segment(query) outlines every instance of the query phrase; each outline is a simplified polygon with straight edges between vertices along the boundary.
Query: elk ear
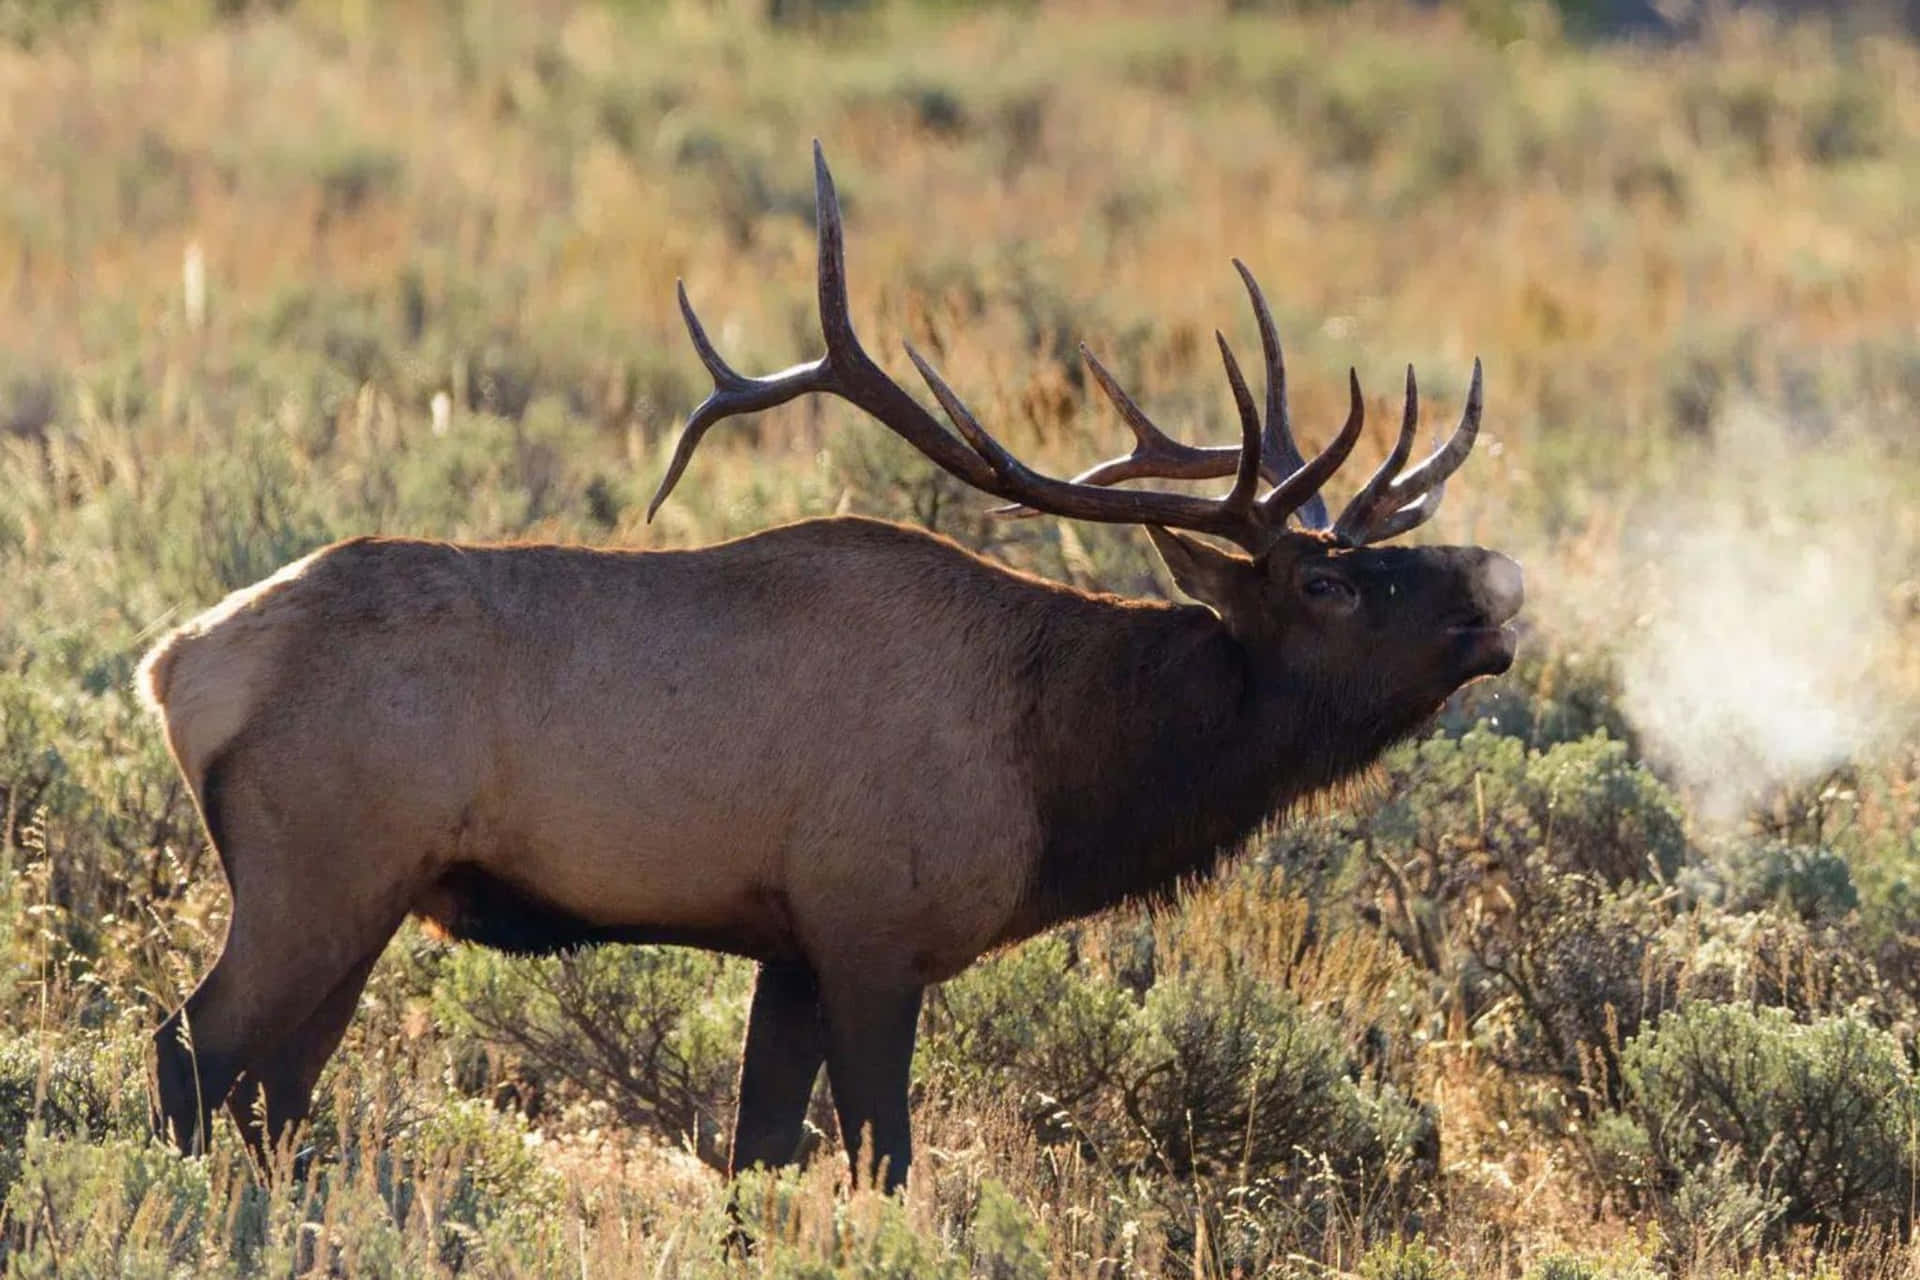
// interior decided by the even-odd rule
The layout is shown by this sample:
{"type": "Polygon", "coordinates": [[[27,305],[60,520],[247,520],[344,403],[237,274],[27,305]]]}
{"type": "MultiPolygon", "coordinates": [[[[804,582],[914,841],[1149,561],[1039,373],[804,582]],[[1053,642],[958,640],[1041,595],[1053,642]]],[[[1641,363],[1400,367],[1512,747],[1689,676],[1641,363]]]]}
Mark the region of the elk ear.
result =
{"type": "Polygon", "coordinates": [[[1229,614],[1231,604],[1243,594],[1252,566],[1251,560],[1235,554],[1218,550],[1199,541],[1153,525],[1144,528],[1180,590],[1224,615],[1229,614]]]}

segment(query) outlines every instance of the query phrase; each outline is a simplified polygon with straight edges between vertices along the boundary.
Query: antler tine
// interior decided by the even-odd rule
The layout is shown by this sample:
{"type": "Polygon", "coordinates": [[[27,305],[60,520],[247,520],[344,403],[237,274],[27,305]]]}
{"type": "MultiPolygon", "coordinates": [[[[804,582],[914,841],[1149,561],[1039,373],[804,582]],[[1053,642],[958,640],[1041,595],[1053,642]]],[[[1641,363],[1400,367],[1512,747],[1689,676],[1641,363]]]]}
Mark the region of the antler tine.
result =
{"type": "MultiPolygon", "coordinates": [[[[1194,446],[1172,439],[1152,421],[1083,342],[1079,349],[1096,382],[1135,436],[1137,446],[1128,454],[1108,459],[1074,476],[1073,482],[1108,486],[1127,480],[1151,477],[1195,480],[1237,474],[1241,451],[1238,446],[1194,446]]],[[[1247,290],[1259,332],[1267,378],[1265,413],[1259,462],[1260,476],[1278,486],[1306,464],[1291,431],[1284,357],[1269,304],[1257,280],[1243,261],[1236,258],[1231,261],[1247,290]]],[[[1295,514],[1307,528],[1326,528],[1330,520],[1324,500],[1314,493],[1295,514]]]]}
{"type": "Polygon", "coordinates": [[[818,298],[821,328],[828,349],[822,361],[834,371],[834,386],[819,388],[840,395],[901,436],[944,469],[973,486],[982,487],[991,474],[980,458],[953,438],[916,400],[894,381],[868,356],[857,336],[851,319],[846,278],[843,225],[836,188],[819,140],[813,140],[818,236],[818,298]]]}
{"type": "Polygon", "coordinates": [[[1258,506],[1265,523],[1277,529],[1284,526],[1285,520],[1316,494],[1325,482],[1345,461],[1360,436],[1364,422],[1364,402],[1356,371],[1350,368],[1350,408],[1348,418],[1338,434],[1315,458],[1301,465],[1295,472],[1260,501],[1258,506]]]}
{"type": "MultiPolygon", "coordinates": [[[[1425,523],[1437,512],[1445,491],[1446,480],[1465,461],[1477,436],[1483,405],[1481,362],[1476,358],[1462,419],[1450,437],[1416,468],[1381,485],[1387,462],[1343,513],[1335,529],[1342,540],[1355,545],[1376,543],[1401,535],[1425,523]]],[[[1409,371],[1408,411],[1401,439],[1388,463],[1396,459],[1404,462],[1414,424],[1414,389],[1411,367],[1409,371]]]]}
{"type": "Polygon", "coordinates": [[[820,324],[827,347],[826,361],[834,364],[837,354],[843,362],[857,364],[862,361],[871,366],[854,330],[851,318],[845,266],[844,234],[836,187],[817,138],[813,145],[816,185],[816,215],[818,246],[817,291],[820,324]]]}
{"type": "MultiPolygon", "coordinates": [[[[1237,473],[1242,450],[1240,446],[1193,446],[1174,439],[1158,428],[1083,341],[1078,349],[1093,378],[1137,440],[1132,452],[1105,460],[1071,477],[1070,483],[1109,486],[1131,479],[1150,478],[1204,480],[1237,473]]],[[[988,514],[1024,518],[1041,514],[1030,508],[1012,505],[993,508],[988,514]]]]}
{"type": "Polygon", "coordinates": [[[1423,462],[1397,479],[1389,491],[1393,503],[1397,506],[1411,502],[1441,484],[1463,464],[1475,443],[1481,420],[1483,402],[1481,361],[1476,357],[1461,420],[1450,438],[1423,462]]]}
{"type": "Polygon", "coordinates": [[[902,344],[909,358],[947,415],[967,442],[987,463],[998,477],[1017,476],[1027,468],[986,430],[953,390],[908,341],[902,344]]]}
{"type": "Polygon", "coordinates": [[[1044,513],[1108,523],[1156,524],[1207,533],[1232,540],[1252,551],[1262,548],[1269,539],[1245,514],[1236,515],[1220,501],[1168,492],[1103,488],[1050,478],[1028,467],[990,435],[941,376],[909,343],[906,352],[949,418],[994,473],[994,482],[980,487],[1044,513]]]}
{"type": "Polygon", "coordinates": [[[1136,478],[1210,479],[1235,472],[1241,450],[1236,446],[1192,446],[1174,439],[1159,429],[1083,342],[1078,349],[1097,385],[1135,436],[1137,446],[1130,454],[1106,460],[1072,478],[1075,483],[1105,485],[1136,478]]]}
{"type": "Polygon", "coordinates": [[[1383,499],[1410,453],[1418,424],[1418,393],[1413,366],[1409,364],[1406,377],[1405,403],[1401,428],[1394,446],[1366,483],[1343,510],[1332,529],[1338,538],[1349,543],[1363,541],[1369,523],[1379,514],[1383,499]]]}
{"type": "Polygon", "coordinates": [[[1223,509],[1238,518],[1247,518],[1251,513],[1260,476],[1262,433],[1260,418],[1237,361],[1222,332],[1216,330],[1216,339],[1242,426],[1242,440],[1234,485],[1221,503],[1223,509]]]}
{"type": "Polygon", "coordinates": [[[991,480],[992,470],[881,370],[864,351],[852,326],[846,282],[843,230],[836,190],[819,141],[814,144],[820,323],[827,350],[823,357],[762,378],[743,376],[729,366],[713,346],[690,303],[683,282],[678,290],[679,304],[695,350],[714,381],[714,390],[689,416],[647,513],[650,521],[681,478],[695,448],[711,426],[728,417],[764,411],[811,392],[831,393],[849,401],[890,427],[943,468],[976,487],[991,480]]]}
{"type": "Polygon", "coordinates": [[[1178,449],[1182,446],[1157,427],[1098,359],[1085,342],[1080,342],[1078,350],[1100,388],[1114,406],[1136,439],[1136,452],[1178,449]]]}
{"type": "MultiPolygon", "coordinates": [[[[1270,308],[1258,281],[1242,260],[1234,258],[1232,263],[1249,295],[1261,342],[1267,377],[1266,415],[1262,446],[1262,467],[1270,482],[1280,484],[1304,465],[1305,460],[1291,431],[1284,356],[1270,308]]],[[[1326,528],[1329,518],[1326,503],[1317,493],[1307,499],[1296,513],[1302,524],[1310,528],[1326,528]]]]}
{"type": "Polygon", "coordinates": [[[831,389],[826,358],[797,366],[765,378],[750,378],[734,371],[711,344],[681,282],[677,282],[678,303],[692,343],[714,382],[714,389],[688,417],[667,468],[647,509],[649,523],[683,474],[693,452],[708,429],[726,417],[769,409],[810,391],[831,389]]]}
{"type": "Polygon", "coordinates": [[[1440,482],[1413,502],[1388,514],[1366,529],[1356,539],[1362,545],[1386,541],[1423,524],[1437,512],[1445,489],[1445,482],[1440,482]]]}

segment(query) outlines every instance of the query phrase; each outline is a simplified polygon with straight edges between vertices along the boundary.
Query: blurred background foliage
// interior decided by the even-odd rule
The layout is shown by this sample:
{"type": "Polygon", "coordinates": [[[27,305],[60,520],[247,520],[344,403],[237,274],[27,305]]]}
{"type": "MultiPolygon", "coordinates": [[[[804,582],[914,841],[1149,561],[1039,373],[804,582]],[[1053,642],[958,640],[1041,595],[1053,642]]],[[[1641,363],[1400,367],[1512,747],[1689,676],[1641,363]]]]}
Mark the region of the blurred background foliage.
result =
{"type": "MultiPolygon", "coordinates": [[[[1914,710],[1920,687],[1920,56],[1898,7],[1803,11],[1537,3],[953,4],[799,0],[627,3],[18,0],[0,7],[0,1066],[0,1256],[9,1274],[762,1274],[1645,1277],[1914,1274],[1920,904],[1914,710]],[[874,352],[900,373],[899,338],[918,341],[1014,448],[1063,474],[1119,446],[1074,350],[1085,338],[1152,410],[1196,439],[1232,433],[1207,328],[1250,339],[1229,254],[1264,276],[1292,362],[1296,421],[1317,441],[1336,419],[1344,364],[1382,391],[1416,361],[1437,421],[1455,410],[1474,354],[1489,368],[1488,432],[1431,536],[1500,545],[1528,563],[1530,636],[1514,674],[1470,689],[1366,783],[1265,834],[1231,871],[1158,916],[1119,912],[989,959],[929,1000],[914,1094],[924,1156],[899,1201],[844,1189],[824,1096],[806,1170],[719,1183],[749,972],[702,953],[617,948],[537,962],[442,947],[409,928],[380,966],[336,1064],[294,1189],[262,1191],[224,1126],[212,1156],[185,1162],[146,1142],[143,1042],[217,950],[227,903],[189,802],[128,682],[141,650],[165,627],[329,539],[364,532],[680,547],[837,510],[925,524],[1011,564],[1091,588],[1169,592],[1136,532],[1047,522],[1003,523],[887,435],[834,404],[798,404],[718,432],[654,524],[643,513],[677,421],[704,390],[671,299],[679,276],[739,368],[776,368],[814,353],[809,138],[826,142],[848,213],[854,308],[874,352]],[[750,1260],[723,1252],[733,1221],[760,1240],[750,1260]]],[[[1377,456],[1397,405],[1376,393],[1365,452],[1377,456]]]]}

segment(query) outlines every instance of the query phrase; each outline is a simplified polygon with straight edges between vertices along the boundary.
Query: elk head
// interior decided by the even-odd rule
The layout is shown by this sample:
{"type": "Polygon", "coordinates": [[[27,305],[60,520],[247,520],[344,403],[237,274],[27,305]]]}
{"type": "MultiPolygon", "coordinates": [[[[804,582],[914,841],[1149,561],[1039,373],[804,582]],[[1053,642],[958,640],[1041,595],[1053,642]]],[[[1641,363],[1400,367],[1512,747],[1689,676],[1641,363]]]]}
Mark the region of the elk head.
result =
{"type": "Polygon", "coordinates": [[[673,488],[705,431],[726,417],[770,408],[808,392],[833,394],[859,407],[965,483],[1013,503],[999,512],[1143,525],[1180,588],[1213,610],[1255,664],[1275,664],[1335,705],[1350,693],[1385,737],[1409,730],[1470,678],[1506,671],[1516,650],[1511,621],[1523,601],[1521,568],[1505,556],[1479,548],[1378,546],[1426,522],[1437,510],[1447,479],[1466,459],[1480,429],[1483,376],[1476,360],[1461,422],[1430,456],[1408,469],[1419,417],[1418,390],[1409,366],[1401,426],[1392,450],[1336,519],[1318,491],[1347,458],[1363,429],[1364,403],[1356,373],[1349,372],[1350,413],[1330,443],[1310,460],[1300,454],[1289,419],[1283,359],[1270,309],[1251,271],[1234,260],[1255,312],[1265,362],[1266,398],[1263,416],[1223,335],[1215,334],[1242,428],[1238,445],[1203,447],[1178,442],[1156,426],[1083,344],[1081,351],[1091,373],[1136,438],[1133,450],[1064,481],[1038,473],[1006,451],[910,343],[905,351],[956,430],[958,439],[872,361],[854,334],[848,308],[841,220],[832,178],[815,142],[819,305],[826,355],[764,379],[737,374],[712,347],[681,286],[678,300],[694,344],[716,387],[691,415],[649,509],[649,519],[673,488]],[[1144,478],[1198,480],[1228,476],[1233,486],[1221,498],[1108,486],[1144,478]],[[1175,530],[1223,539],[1245,554],[1221,549],[1175,530]]]}

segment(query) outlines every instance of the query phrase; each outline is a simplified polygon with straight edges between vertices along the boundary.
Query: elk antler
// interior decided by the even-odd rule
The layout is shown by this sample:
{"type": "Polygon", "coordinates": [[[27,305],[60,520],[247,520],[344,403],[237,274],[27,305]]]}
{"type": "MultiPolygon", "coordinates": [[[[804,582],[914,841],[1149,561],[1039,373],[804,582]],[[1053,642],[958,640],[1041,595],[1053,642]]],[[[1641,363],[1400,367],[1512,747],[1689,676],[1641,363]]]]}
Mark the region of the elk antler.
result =
{"type": "MultiPolygon", "coordinates": [[[[1326,509],[1317,492],[1346,459],[1362,430],[1364,407],[1357,376],[1350,371],[1350,412],[1338,436],[1311,461],[1303,460],[1291,433],[1286,407],[1284,367],[1269,308],[1249,270],[1235,262],[1252,299],[1266,363],[1267,401],[1264,423],[1224,337],[1216,333],[1243,430],[1238,446],[1196,447],[1175,441],[1154,425],[1083,346],[1089,369],[1135,435],[1136,449],[1066,481],[1036,472],[1003,448],[910,343],[906,352],[959,434],[957,439],[867,355],[855,333],[849,312],[840,211],[831,175],[817,140],[814,146],[818,235],[818,300],[826,353],[818,359],[766,377],[748,377],[733,370],[712,346],[681,285],[677,296],[692,342],[714,382],[714,390],[690,415],[647,514],[650,520],[677,483],[699,441],[713,424],[731,416],[765,410],[807,393],[834,394],[866,412],[962,482],[1034,511],[1099,522],[1160,525],[1219,536],[1258,554],[1273,543],[1296,513],[1311,527],[1326,528],[1326,509]],[[1107,488],[1118,480],[1151,477],[1194,479],[1234,475],[1233,488],[1219,500],[1166,491],[1107,488]],[[1256,494],[1262,476],[1275,486],[1263,497],[1256,494]]],[[[1438,500],[1440,485],[1464,457],[1473,435],[1465,422],[1448,445],[1406,476],[1398,476],[1400,461],[1376,474],[1366,511],[1391,504],[1377,527],[1350,509],[1341,518],[1362,541],[1373,541],[1424,520],[1438,500]]],[[[1478,373],[1469,412],[1477,426],[1478,373]]]]}
{"type": "MultiPolygon", "coordinates": [[[[1393,450],[1330,528],[1338,540],[1352,546],[1384,541],[1421,525],[1437,511],[1448,478],[1465,461],[1477,436],[1482,408],[1482,366],[1476,358],[1463,418],[1452,436],[1413,471],[1401,474],[1418,426],[1418,399],[1414,371],[1409,365],[1402,429],[1393,450]]],[[[1237,448],[1185,446],[1161,433],[1083,345],[1081,350],[1101,387],[1133,430],[1138,444],[1132,453],[1103,462],[1073,478],[1076,482],[1105,485],[1128,479],[1151,477],[1205,479],[1232,474],[1237,448]]],[[[1269,391],[1261,470],[1272,481],[1275,458],[1292,459],[1287,465],[1303,470],[1287,419],[1284,372],[1266,303],[1247,268],[1234,260],[1252,296],[1268,360],[1269,391]]],[[[1328,529],[1325,505],[1316,492],[1298,507],[1297,516],[1307,528],[1328,529]]]]}
{"type": "MultiPolygon", "coordinates": [[[[1096,382],[1135,435],[1136,447],[1130,454],[1109,459],[1075,476],[1073,482],[1104,485],[1137,478],[1209,479],[1236,473],[1239,451],[1237,446],[1190,446],[1170,438],[1151,421],[1083,342],[1079,349],[1096,382]]],[[[1270,483],[1280,485],[1305,465],[1292,434],[1287,402],[1284,361],[1272,315],[1258,283],[1244,263],[1237,258],[1232,261],[1249,294],[1260,335],[1267,378],[1266,408],[1259,473],[1270,483]]],[[[1325,529],[1329,518],[1324,500],[1314,491],[1299,504],[1296,515],[1305,527],[1325,529]]]]}
{"type": "Polygon", "coordinates": [[[1333,527],[1338,539],[1357,546],[1393,538],[1425,522],[1437,511],[1448,478],[1465,461],[1477,436],[1483,404],[1481,362],[1476,358],[1462,418],[1452,435],[1418,466],[1403,475],[1398,473],[1409,455],[1418,420],[1418,400],[1413,368],[1408,366],[1403,424],[1394,448],[1359,493],[1349,503],[1333,527]]]}

